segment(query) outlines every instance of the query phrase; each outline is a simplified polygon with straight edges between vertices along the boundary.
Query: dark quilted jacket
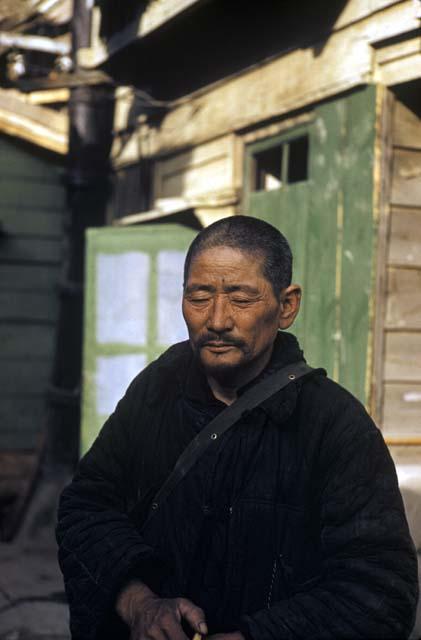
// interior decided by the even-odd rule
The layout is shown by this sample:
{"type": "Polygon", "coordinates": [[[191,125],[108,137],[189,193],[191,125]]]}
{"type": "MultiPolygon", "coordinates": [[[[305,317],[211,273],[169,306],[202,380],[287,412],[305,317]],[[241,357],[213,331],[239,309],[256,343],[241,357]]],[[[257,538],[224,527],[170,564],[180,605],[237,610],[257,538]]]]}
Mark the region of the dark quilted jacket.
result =
{"type": "MultiPolygon", "coordinates": [[[[238,630],[252,640],[345,639],[407,639],[414,621],[417,592],[416,559],[391,458],[380,433],[358,401],[319,370],[291,384],[245,416],[206,453],[146,527],[142,526],[153,496],[196,431],[224,407],[212,397],[187,342],[173,347],[135,379],[82,462],[73,481],[62,495],[57,533],[60,548],[59,557],[70,605],[72,637],[76,640],[128,638],[127,630],[113,612],[116,592],[130,577],[138,577],[164,597],[186,596],[204,609],[211,633],[238,630]]],[[[293,336],[280,333],[270,368],[277,368],[300,358],[301,353],[293,336]]]]}

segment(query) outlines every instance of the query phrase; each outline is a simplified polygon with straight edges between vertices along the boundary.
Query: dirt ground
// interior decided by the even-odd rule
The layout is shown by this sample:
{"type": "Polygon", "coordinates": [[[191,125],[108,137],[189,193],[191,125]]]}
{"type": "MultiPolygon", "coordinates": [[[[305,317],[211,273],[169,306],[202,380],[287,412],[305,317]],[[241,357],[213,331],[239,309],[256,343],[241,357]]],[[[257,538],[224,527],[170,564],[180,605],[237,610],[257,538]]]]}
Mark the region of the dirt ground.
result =
{"type": "Polygon", "coordinates": [[[18,534],[11,543],[0,543],[0,640],[69,640],[68,614],[62,578],[57,562],[57,552],[54,532],[56,508],[59,494],[67,479],[64,474],[43,477],[38,484],[23,523],[18,534]]]}

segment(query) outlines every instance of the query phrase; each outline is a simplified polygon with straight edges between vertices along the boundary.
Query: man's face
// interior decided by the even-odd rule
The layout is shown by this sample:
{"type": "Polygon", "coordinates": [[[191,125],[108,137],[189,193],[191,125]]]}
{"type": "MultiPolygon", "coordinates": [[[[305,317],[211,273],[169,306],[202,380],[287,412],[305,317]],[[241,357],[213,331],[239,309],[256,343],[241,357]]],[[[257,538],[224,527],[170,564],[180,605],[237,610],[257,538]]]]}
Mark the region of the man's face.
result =
{"type": "Polygon", "coordinates": [[[263,259],[237,249],[221,246],[202,251],[192,260],[183,297],[183,312],[193,349],[199,356],[206,373],[213,376],[224,375],[233,375],[242,370],[251,370],[257,373],[265,366],[270,357],[282,314],[282,305],[275,295],[269,281],[264,277],[262,269],[263,259]]]}

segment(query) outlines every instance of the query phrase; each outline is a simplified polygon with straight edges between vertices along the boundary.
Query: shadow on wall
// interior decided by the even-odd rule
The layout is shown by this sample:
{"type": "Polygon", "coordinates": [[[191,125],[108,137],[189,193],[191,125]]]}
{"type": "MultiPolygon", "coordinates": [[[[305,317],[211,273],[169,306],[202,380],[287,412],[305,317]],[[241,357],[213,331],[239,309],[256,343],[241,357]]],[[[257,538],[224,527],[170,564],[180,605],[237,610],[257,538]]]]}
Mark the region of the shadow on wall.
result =
{"type": "MultiPolygon", "coordinates": [[[[174,99],[243,70],[265,59],[279,54],[293,47],[306,47],[323,40],[330,31],[347,4],[347,0],[315,1],[305,0],[297,13],[295,4],[270,0],[242,3],[240,12],[237,3],[228,3],[223,0],[215,0],[211,2],[199,2],[183,15],[182,21],[176,19],[165,25],[165,38],[162,37],[162,30],[158,29],[119,52],[105,66],[105,70],[121,84],[132,84],[147,91],[157,99],[166,100],[174,99]],[[223,46],[215,45],[223,42],[223,46]]],[[[314,54],[319,55],[323,49],[315,48],[314,54]]],[[[138,24],[138,15],[132,24],[138,24]]]]}

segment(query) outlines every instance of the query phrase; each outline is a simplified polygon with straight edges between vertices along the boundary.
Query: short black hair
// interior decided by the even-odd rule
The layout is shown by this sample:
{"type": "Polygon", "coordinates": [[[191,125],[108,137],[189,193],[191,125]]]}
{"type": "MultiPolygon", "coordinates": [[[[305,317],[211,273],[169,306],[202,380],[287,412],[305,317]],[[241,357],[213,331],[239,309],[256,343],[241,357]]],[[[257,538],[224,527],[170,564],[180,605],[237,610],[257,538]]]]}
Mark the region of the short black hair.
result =
{"type": "Polygon", "coordinates": [[[219,220],[202,230],[195,238],[190,246],[186,256],[184,268],[184,283],[187,282],[190,266],[194,258],[204,250],[220,246],[225,246],[240,250],[263,258],[263,275],[270,283],[276,296],[279,297],[281,290],[289,286],[292,278],[292,253],[288,241],[278,229],[264,221],[250,216],[236,215],[219,220]]]}

